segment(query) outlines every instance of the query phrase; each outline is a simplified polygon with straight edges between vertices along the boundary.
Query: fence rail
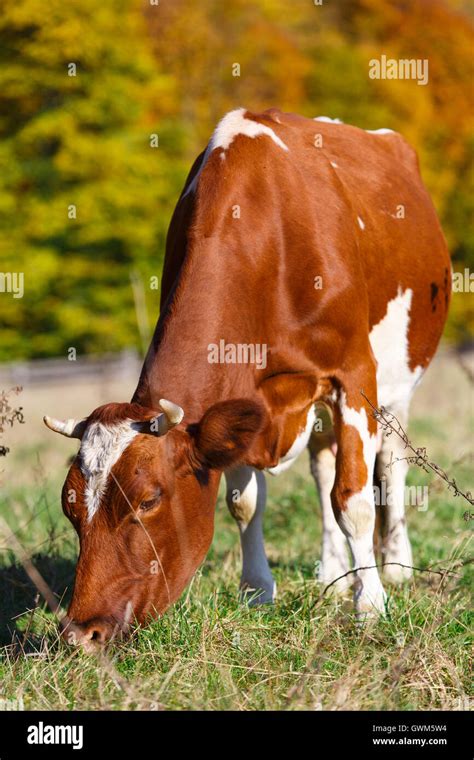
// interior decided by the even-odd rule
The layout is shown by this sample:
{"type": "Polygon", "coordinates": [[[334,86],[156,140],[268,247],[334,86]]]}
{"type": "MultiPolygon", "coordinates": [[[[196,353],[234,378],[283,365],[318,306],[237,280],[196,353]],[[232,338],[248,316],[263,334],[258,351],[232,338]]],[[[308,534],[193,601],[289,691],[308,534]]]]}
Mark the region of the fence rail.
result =
{"type": "Polygon", "coordinates": [[[25,386],[57,383],[61,384],[72,380],[92,378],[108,380],[119,379],[133,375],[138,377],[142,364],[142,360],[136,351],[130,350],[116,354],[92,355],[80,357],[73,361],[66,358],[41,359],[29,361],[0,364],[0,389],[15,386],[25,386]]]}
{"type": "MultiPolygon", "coordinates": [[[[138,352],[134,350],[127,350],[120,353],[82,356],[73,361],[63,358],[37,359],[0,364],[0,390],[19,385],[24,386],[47,384],[59,384],[74,380],[92,378],[96,380],[101,379],[105,381],[118,380],[132,376],[138,378],[143,361],[138,352]]],[[[445,346],[441,347],[436,356],[449,356],[457,362],[469,376],[472,382],[474,378],[474,342],[456,348],[445,346]]]]}

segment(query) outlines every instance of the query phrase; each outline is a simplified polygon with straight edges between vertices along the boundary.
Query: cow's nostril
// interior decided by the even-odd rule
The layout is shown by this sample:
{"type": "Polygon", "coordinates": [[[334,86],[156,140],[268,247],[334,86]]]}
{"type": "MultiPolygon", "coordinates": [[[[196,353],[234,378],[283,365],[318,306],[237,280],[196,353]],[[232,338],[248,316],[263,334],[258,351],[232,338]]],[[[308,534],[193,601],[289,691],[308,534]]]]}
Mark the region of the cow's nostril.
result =
{"type": "Polygon", "coordinates": [[[83,637],[83,643],[89,643],[93,646],[96,645],[102,645],[106,643],[109,637],[111,632],[108,625],[105,624],[103,625],[99,623],[94,623],[85,629],[83,637]]]}
{"type": "Polygon", "coordinates": [[[93,628],[92,630],[88,631],[86,635],[88,639],[92,641],[100,644],[104,643],[106,639],[105,632],[98,628],[93,628]]]}
{"type": "Polygon", "coordinates": [[[68,620],[66,625],[63,627],[62,636],[69,644],[82,646],[87,651],[94,651],[97,647],[105,644],[114,631],[108,621],[93,621],[81,623],[77,623],[72,620],[68,620]]]}

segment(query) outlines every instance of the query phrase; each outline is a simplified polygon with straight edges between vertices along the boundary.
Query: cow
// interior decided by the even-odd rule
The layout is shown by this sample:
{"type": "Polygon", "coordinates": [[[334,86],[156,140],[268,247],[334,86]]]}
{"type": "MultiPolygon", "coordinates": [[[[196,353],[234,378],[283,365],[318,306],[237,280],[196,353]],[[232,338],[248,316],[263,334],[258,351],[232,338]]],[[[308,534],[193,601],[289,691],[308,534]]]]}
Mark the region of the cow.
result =
{"type": "Polygon", "coordinates": [[[450,258],[436,212],[421,179],[416,153],[399,134],[387,129],[368,131],[323,117],[312,119],[271,109],[259,114],[240,108],[227,114],[218,124],[206,148],[194,162],[170,222],[161,285],[160,316],[131,402],[105,404],[81,420],[44,419],[50,429],[81,441],[62,490],[62,508],[79,535],[80,549],[73,593],[64,628],[67,639],[91,648],[162,615],[179,597],[206,556],[213,537],[214,512],[222,473],[226,479],[227,504],[239,527],[242,552],[241,594],[251,603],[273,602],[276,590],[264,546],[262,522],[265,505],[265,473],[277,474],[287,469],[307,447],[324,519],[319,580],[344,593],[352,577],[355,612],[360,620],[385,614],[387,596],[381,581],[399,583],[411,577],[412,556],[405,519],[406,454],[402,440],[379,429],[372,409],[382,405],[406,426],[411,396],[436,351],[447,315],[451,288],[450,258]],[[374,554],[375,507],[374,480],[384,479],[392,497],[383,508],[385,526],[381,573],[374,554]]]}

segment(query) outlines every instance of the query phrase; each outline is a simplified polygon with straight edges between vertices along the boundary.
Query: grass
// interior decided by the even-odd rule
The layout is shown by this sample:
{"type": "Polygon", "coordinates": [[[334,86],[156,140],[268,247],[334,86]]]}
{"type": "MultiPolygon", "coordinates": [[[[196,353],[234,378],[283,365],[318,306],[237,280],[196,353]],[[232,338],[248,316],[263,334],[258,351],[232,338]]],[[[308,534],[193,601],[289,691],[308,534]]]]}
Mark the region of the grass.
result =
{"type": "MultiPolygon", "coordinates": [[[[473,521],[463,517],[469,505],[459,496],[455,498],[433,475],[412,467],[408,483],[429,486],[429,509],[407,508],[415,566],[452,570],[451,576],[420,572],[404,587],[389,587],[389,616],[362,628],[355,622],[350,598],[339,600],[323,593],[315,578],[315,566],[319,557],[321,529],[316,495],[304,454],[293,470],[277,479],[270,478],[265,530],[267,551],[278,588],[277,604],[251,610],[238,602],[240,559],[237,531],[221,497],[217,506],[215,541],[205,562],[178,603],[161,619],[139,631],[133,640],[115,643],[105,656],[86,655],[59,642],[54,617],[46,611],[4,536],[0,536],[0,699],[22,700],[26,709],[69,709],[344,710],[463,710],[472,706],[469,671],[472,642],[470,538],[473,521]]],[[[130,389],[105,388],[102,384],[87,390],[67,387],[61,397],[53,390],[26,390],[22,399],[28,426],[13,428],[12,451],[5,461],[0,511],[54,591],[66,606],[72,585],[77,548],[75,533],[60,511],[59,496],[68,456],[76,444],[44,432],[39,418],[48,409],[59,416],[86,413],[106,399],[129,397],[130,389]]],[[[449,360],[441,359],[415,402],[410,434],[416,445],[426,445],[430,456],[448,471],[465,491],[469,489],[472,459],[465,457],[471,443],[468,422],[472,392],[460,370],[449,360]]]]}
{"type": "MultiPolygon", "coordinates": [[[[408,586],[390,589],[390,613],[388,619],[360,628],[354,618],[350,601],[323,596],[314,575],[320,536],[315,489],[308,478],[301,475],[303,462],[289,482],[272,486],[267,515],[267,548],[279,590],[276,606],[250,609],[238,602],[239,552],[235,527],[219,499],[215,540],[207,560],[177,605],[164,617],[141,630],[132,641],[115,644],[106,657],[89,656],[59,643],[53,616],[34,603],[35,592],[10,551],[1,552],[3,647],[0,668],[3,699],[22,699],[26,709],[196,709],[279,710],[466,709],[469,703],[469,613],[466,608],[472,566],[467,564],[469,532],[462,501],[435,489],[426,513],[410,507],[409,521],[417,565],[451,569],[457,574],[447,577],[419,572],[408,586]]],[[[12,489],[5,497],[0,510],[26,547],[36,548],[34,562],[57,593],[71,586],[76,550],[76,537],[58,510],[59,481],[36,489],[12,489]]],[[[427,483],[429,476],[416,470],[410,479],[413,484],[427,483]]],[[[466,466],[459,465],[455,474],[461,482],[466,481],[466,466]]]]}

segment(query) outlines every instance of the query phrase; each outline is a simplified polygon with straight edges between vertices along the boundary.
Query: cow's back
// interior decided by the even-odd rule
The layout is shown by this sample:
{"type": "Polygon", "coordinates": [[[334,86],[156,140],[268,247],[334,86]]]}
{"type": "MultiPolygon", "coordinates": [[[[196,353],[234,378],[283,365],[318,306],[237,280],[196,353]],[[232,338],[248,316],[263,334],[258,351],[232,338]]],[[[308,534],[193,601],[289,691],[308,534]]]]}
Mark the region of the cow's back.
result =
{"type": "Polygon", "coordinates": [[[219,124],[207,148],[193,168],[180,199],[168,236],[163,302],[184,260],[183,245],[191,252],[188,277],[205,281],[216,331],[234,340],[271,344],[270,371],[278,371],[286,363],[318,362],[327,370],[343,361],[344,342],[354,331],[369,334],[378,362],[381,345],[384,351],[396,331],[411,372],[427,366],[436,349],[446,317],[451,286],[451,272],[447,248],[433,205],[422,183],[415,152],[401,136],[386,129],[374,134],[351,126],[282,113],[274,109],[257,115],[242,109],[228,114],[219,124]]]}
{"type": "Polygon", "coordinates": [[[287,163],[293,163],[297,174],[304,178],[298,198],[298,219],[300,223],[308,199],[320,194],[322,201],[313,212],[313,223],[319,236],[327,237],[324,246],[340,243],[338,253],[339,259],[360,257],[369,301],[369,324],[370,330],[386,316],[388,303],[410,290],[410,357],[413,367],[426,365],[436,349],[447,314],[451,289],[451,267],[447,247],[434,207],[421,179],[416,151],[397,133],[389,130],[368,131],[340,123],[283,114],[272,110],[269,115],[275,120],[274,129],[288,147],[287,163]],[[351,231],[341,243],[339,232],[344,214],[349,216],[351,231]],[[334,204],[335,195],[340,202],[334,204]]]}

